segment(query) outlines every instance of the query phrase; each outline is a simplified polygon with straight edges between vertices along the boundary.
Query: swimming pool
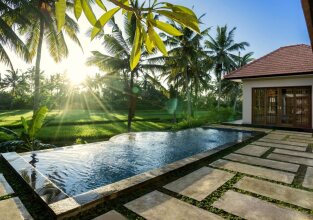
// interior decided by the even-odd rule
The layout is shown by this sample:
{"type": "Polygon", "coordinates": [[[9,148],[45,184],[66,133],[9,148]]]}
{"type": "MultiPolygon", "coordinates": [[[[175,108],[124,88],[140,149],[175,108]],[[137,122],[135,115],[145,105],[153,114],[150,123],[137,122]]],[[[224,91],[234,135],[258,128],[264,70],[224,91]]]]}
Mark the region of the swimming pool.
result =
{"type": "MultiPolygon", "coordinates": [[[[116,136],[105,142],[95,143],[62,148],[51,151],[40,151],[36,152],[37,161],[34,165],[38,170],[64,192],[70,196],[75,196],[100,187],[152,170],[183,159],[218,147],[226,144],[240,141],[251,137],[251,133],[247,132],[231,130],[223,130],[208,128],[196,128],[175,132],[144,132],[124,134],[116,136]]],[[[31,153],[21,155],[27,161],[31,161],[31,153]]]]}

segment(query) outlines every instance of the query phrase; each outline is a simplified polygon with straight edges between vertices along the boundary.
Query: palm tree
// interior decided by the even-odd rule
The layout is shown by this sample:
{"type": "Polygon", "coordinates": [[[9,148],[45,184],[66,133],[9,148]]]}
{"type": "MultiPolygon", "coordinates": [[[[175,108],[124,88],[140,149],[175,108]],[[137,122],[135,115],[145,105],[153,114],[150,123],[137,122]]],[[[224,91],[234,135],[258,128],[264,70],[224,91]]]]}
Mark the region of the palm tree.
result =
{"type": "MultiPolygon", "coordinates": [[[[180,25],[174,23],[170,23],[184,35],[178,37],[162,34],[161,34],[165,39],[165,44],[171,48],[168,52],[169,57],[164,57],[165,66],[168,67],[167,71],[163,73],[168,83],[173,85],[172,89],[180,87],[182,91],[186,91],[187,101],[187,112],[190,117],[192,114],[192,102],[191,98],[193,91],[196,99],[198,97],[201,86],[206,88],[210,79],[208,72],[212,66],[209,58],[203,49],[201,42],[205,36],[207,36],[209,29],[202,31],[200,35],[180,25]]],[[[159,57],[152,59],[152,61],[156,61],[161,58],[159,57]]]]}
{"type": "MultiPolygon", "coordinates": [[[[55,62],[59,62],[68,55],[68,50],[64,36],[65,33],[70,39],[81,47],[80,43],[78,39],[77,34],[79,30],[77,23],[71,18],[66,14],[65,20],[65,24],[62,31],[58,32],[57,27],[55,11],[55,1],[35,0],[31,0],[30,3],[33,7],[37,7],[38,11],[28,11],[27,8],[23,8],[22,13],[30,20],[30,24],[21,28],[20,29],[20,33],[26,36],[26,44],[29,49],[30,57],[32,60],[36,55],[35,70],[35,81],[34,104],[33,108],[34,112],[39,108],[40,102],[40,70],[42,47],[44,39],[49,49],[49,53],[55,62]]],[[[72,3],[68,2],[68,6],[72,3]]]]}
{"type": "Polygon", "coordinates": [[[14,26],[18,26],[25,25],[29,22],[28,19],[17,12],[22,7],[27,8],[30,12],[32,9],[27,1],[21,0],[4,0],[0,2],[0,62],[1,62],[10,67],[11,70],[14,70],[13,65],[7,52],[5,46],[10,47],[8,48],[13,49],[16,54],[21,56],[23,59],[28,60],[28,50],[26,46],[16,33],[13,31],[14,26]]]}
{"type": "MultiPolygon", "coordinates": [[[[230,97],[233,102],[233,111],[236,112],[237,103],[238,101],[238,97],[240,97],[242,93],[242,86],[240,83],[229,80],[223,80],[222,85],[222,93],[225,94],[229,97],[230,97]]],[[[240,52],[238,56],[233,56],[234,64],[232,71],[240,68],[248,64],[249,63],[254,60],[252,57],[253,56],[253,52],[250,52],[246,54],[242,56],[241,57],[240,52]]]]}
{"type": "Polygon", "coordinates": [[[25,78],[20,74],[18,69],[14,70],[7,70],[7,74],[6,74],[4,79],[3,80],[2,84],[5,88],[9,88],[10,89],[10,93],[12,97],[11,103],[10,105],[10,109],[12,109],[14,101],[15,101],[16,96],[16,92],[21,83],[23,83],[25,80],[25,78]]]}
{"type": "Polygon", "coordinates": [[[205,43],[206,48],[209,48],[208,53],[211,57],[214,63],[214,69],[215,73],[218,83],[218,110],[220,107],[222,89],[221,80],[223,75],[231,70],[235,66],[233,58],[236,55],[232,54],[240,50],[244,50],[246,46],[250,45],[246,42],[235,43],[234,39],[234,35],[236,28],[234,28],[229,31],[227,25],[222,27],[218,26],[217,31],[215,38],[209,35],[209,40],[206,40],[205,43]]]}
{"type": "Polygon", "coordinates": [[[88,58],[87,65],[92,65],[97,66],[100,70],[105,71],[108,76],[113,75],[119,75],[121,74],[124,80],[125,90],[128,95],[129,99],[128,116],[128,132],[132,131],[131,130],[131,126],[132,120],[135,115],[136,101],[138,89],[135,85],[134,79],[140,75],[148,75],[152,71],[160,71],[164,69],[164,66],[160,64],[152,64],[148,62],[149,56],[147,52],[143,50],[141,59],[138,65],[135,69],[131,70],[130,67],[130,57],[132,45],[133,45],[136,27],[136,18],[134,17],[129,21],[125,16],[124,23],[124,31],[123,33],[113,19],[109,22],[113,26],[112,34],[106,34],[102,33],[97,36],[104,40],[103,45],[107,52],[107,54],[104,54],[98,51],[93,51],[92,56],[88,58]]]}

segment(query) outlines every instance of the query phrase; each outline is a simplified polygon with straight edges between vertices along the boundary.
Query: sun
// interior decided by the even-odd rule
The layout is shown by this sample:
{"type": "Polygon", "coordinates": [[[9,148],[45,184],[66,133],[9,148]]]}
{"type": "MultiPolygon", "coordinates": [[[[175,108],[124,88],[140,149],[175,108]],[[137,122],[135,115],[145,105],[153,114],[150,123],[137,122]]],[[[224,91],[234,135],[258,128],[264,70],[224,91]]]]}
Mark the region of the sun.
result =
{"type": "Polygon", "coordinates": [[[86,74],[80,73],[82,72],[71,71],[69,72],[67,72],[67,77],[72,85],[79,85],[83,84],[86,78],[86,74]]]}

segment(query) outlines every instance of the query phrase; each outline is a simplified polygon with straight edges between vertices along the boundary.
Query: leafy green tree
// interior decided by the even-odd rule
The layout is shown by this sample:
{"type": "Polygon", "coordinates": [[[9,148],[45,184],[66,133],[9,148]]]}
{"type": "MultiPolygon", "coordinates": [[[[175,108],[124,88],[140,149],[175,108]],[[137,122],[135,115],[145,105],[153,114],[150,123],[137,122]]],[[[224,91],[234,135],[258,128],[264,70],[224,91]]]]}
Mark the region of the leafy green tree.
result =
{"type": "Polygon", "coordinates": [[[10,90],[11,98],[12,96],[10,107],[11,110],[13,107],[14,101],[15,101],[17,97],[17,93],[22,91],[23,93],[23,87],[25,90],[25,85],[27,85],[25,77],[21,74],[20,73],[18,69],[14,70],[7,70],[7,73],[1,84],[2,84],[2,86],[10,90]]]}
{"type": "Polygon", "coordinates": [[[11,70],[15,70],[5,47],[6,46],[13,50],[16,54],[21,56],[23,59],[28,60],[28,50],[26,46],[16,33],[14,31],[13,26],[19,25],[24,25],[28,23],[28,19],[20,14],[15,12],[21,7],[27,7],[29,11],[31,9],[29,6],[27,1],[21,0],[5,0],[0,2],[0,61],[11,68],[11,70]]]}
{"type": "MultiPolygon", "coordinates": [[[[237,105],[238,101],[238,96],[239,98],[242,94],[242,84],[240,83],[229,80],[223,80],[222,85],[222,92],[223,94],[228,96],[233,103],[233,111],[236,112],[237,105]]],[[[238,56],[234,56],[233,58],[234,62],[234,66],[233,66],[232,70],[235,70],[240,68],[246,65],[254,60],[252,56],[253,56],[253,53],[251,52],[246,54],[245,53],[242,57],[239,52],[239,54],[238,56]]]]}
{"type": "Polygon", "coordinates": [[[78,26],[74,20],[64,12],[64,22],[62,31],[59,32],[58,29],[56,20],[57,14],[54,1],[32,0],[28,3],[39,10],[35,11],[30,11],[26,8],[22,8],[21,13],[30,20],[29,25],[21,27],[19,31],[22,35],[26,35],[26,44],[29,49],[30,57],[32,60],[36,55],[35,72],[35,79],[34,105],[33,109],[35,113],[38,109],[40,104],[40,70],[42,47],[44,40],[48,47],[51,56],[55,62],[59,62],[68,55],[68,50],[65,39],[64,35],[66,34],[72,41],[81,46],[77,36],[79,30],[78,26]]]}
{"type": "MultiPolygon", "coordinates": [[[[174,36],[162,34],[165,39],[165,44],[172,48],[168,51],[169,57],[163,57],[167,70],[163,74],[168,82],[168,83],[173,84],[173,88],[180,87],[182,91],[184,91],[187,98],[187,112],[190,117],[192,114],[192,94],[194,93],[197,98],[199,94],[200,87],[206,88],[210,80],[208,72],[212,66],[209,55],[207,56],[201,43],[205,36],[207,36],[209,29],[205,29],[199,34],[196,33],[186,28],[181,25],[177,25],[174,23],[170,24],[184,34],[180,36],[174,36]]],[[[153,59],[154,62],[161,58],[159,57],[153,59]]]]}
{"type": "Polygon", "coordinates": [[[164,69],[164,65],[154,64],[149,64],[149,54],[141,48],[142,54],[138,64],[133,70],[130,65],[131,59],[131,45],[136,44],[135,37],[135,32],[137,29],[137,24],[134,15],[131,20],[125,19],[124,26],[124,34],[121,30],[112,19],[113,30],[112,34],[105,34],[103,33],[99,35],[104,39],[103,44],[106,50],[109,55],[96,51],[91,52],[93,55],[88,59],[87,64],[97,66],[101,70],[107,72],[107,76],[108,75],[122,74],[125,84],[125,89],[129,98],[128,123],[128,131],[131,131],[131,125],[133,117],[135,116],[136,100],[139,90],[134,81],[136,76],[148,74],[149,71],[161,71],[164,69]]]}
{"type": "Polygon", "coordinates": [[[234,28],[229,31],[227,25],[222,27],[218,26],[217,31],[215,38],[209,35],[209,40],[206,40],[205,43],[206,48],[208,48],[208,53],[213,61],[214,65],[214,69],[215,75],[217,79],[218,85],[218,110],[220,107],[221,97],[222,93],[222,89],[221,80],[223,75],[231,70],[235,65],[233,58],[238,51],[243,50],[250,45],[246,42],[235,43],[234,36],[236,28],[234,28]]]}

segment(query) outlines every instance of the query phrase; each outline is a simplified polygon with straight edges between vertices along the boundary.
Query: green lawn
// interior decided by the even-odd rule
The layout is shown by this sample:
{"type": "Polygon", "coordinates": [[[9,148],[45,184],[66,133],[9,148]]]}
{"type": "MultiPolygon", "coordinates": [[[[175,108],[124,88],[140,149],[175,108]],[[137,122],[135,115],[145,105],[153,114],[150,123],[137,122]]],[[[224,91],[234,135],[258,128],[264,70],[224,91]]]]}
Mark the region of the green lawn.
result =
{"type": "MultiPolygon", "coordinates": [[[[84,110],[70,110],[66,111],[58,110],[51,110],[48,114],[47,119],[50,123],[71,122],[92,122],[96,121],[119,120],[127,120],[127,111],[122,111],[106,112],[98,110],[90,110],[92,111],[84,110]]],[[[30,119],[32,115],[32,110],[13,110],[11,111],[0,111],[0,126],[5,126],[16,125],[20,124],[20,120],[21,116],[25,117],[26,119],[30,119]]],[[[154,110],[150,110],[142,111],[136,111],[136,115],[135,119],[152,119],[156,118],[163,119],[170,119],[174,116],[163,110],[158,111],[154,110]]],[[[201,115],[205,114],[205,111],[201,112],[199,111],[196,115],[201,115]]]]}
{"type": "MultiPolygon", "coordinates": [[[[75,110],[63,111],[53,110],[48,113],[46,120],[48,122],[48,126],[44,126],[39,133],[38,138],[44,142],[63,145],[72,144],[74,143],[76,139],[80,138],[88,142],[98,141],[107,139],[117,134],[123,133],[127,131],[127,112],[125,111],[106,112],[100,111],[75,110]],[[83,125],[66,125],[61,123],[78,123],[83,122],[88,123],[83,125]],[[116,122],[94,124],[92,122],[97,122],[108,121],[108,120],[116,122]]],[[[132,125],[132,131],[157,131],[169,129],[172,125],[168,120],[173,118],[173,116],[165,111],[137,111],[135,119],[143,120],[156,119],[160,119],[160,122],[150,121],[135,121],[132,125]]],[[[4,126],[21,125],[20,119],[22,116],[29,120],[32,116],[32,110],[13,110],[11,111],[0,111],[0,126],[4,126]]],[[[198,112],[197,116],[205,115],[205,112],[198,112]]],[[[19,132],[22,128],[13,129],[13,130],[19,132]]]]}
{"type": "MultiPolygon", "coordinates": [[[[98,141],[107,139],[113,136],[121,133],[125,133],[127,130],[127,122],[115,122],[117,123],[101,124],[80,125],[62,126],[51,126],[42,128],[39,133],[38,138],[43,141],[49,143],[61,143],[68,144],[73,143],[78,137],[88,142],[98,141]]],[[[143,122],[134,122],[132,125],[132,131],[136,132],[137,131],[156,131],[168,129],[171,126],[167,123],[143,122]]]]}
{"type": "MultiPolygon", "coordinates": [[[[53,110],[48,113],[47,119],[48,123],[41,129],[38,136],[39,139],[46,143],[50,143],[60,145],[66,145],[73,144],[76,139],[80,138],[88,142],[91,142],[105,140],[117,134],[123,133],[127,131],[127,112],[125,111],[106,112],[100,111],[75,110],[63,111],[53,110]],[[75,123],[73,124],[63,124],[65,123],[75,123]],[[115,121],[113,122],[105,122],[106,121],[115,121]],[[92,123],[94,122],[99,122],[96,124],[92,123]],[[83,124],[76,124],[78,123],[85,123],[83,124]]],[[[171,122],[173,116],[165,111],[149,110],[151,111],[137,111],[135,119],[140,120],[148,120],[146,121],[134,121],[132,125],[132,131],[157,131],[170,129],[173,125],[171,122]],[[159,119],[157,121],[152,119],[159,119]]],[[[27,119],[31,119],[32,114],[32,110],[15,110],[11,111],[0,111],[0,126],[9,127],[13,125],[21,125],[20,119],[22,115],[27,119]]],[[[209,118],[216,122],[216,112],[203,111],[199,111],[194,114],[198,118],[209,118]]],[[[12,130],[19,132],[22,128],[16,128],[12,130]]],[[[178,118],[182,118],[182,114],[178,114],[178,118]]]]}

